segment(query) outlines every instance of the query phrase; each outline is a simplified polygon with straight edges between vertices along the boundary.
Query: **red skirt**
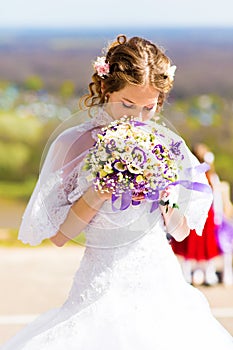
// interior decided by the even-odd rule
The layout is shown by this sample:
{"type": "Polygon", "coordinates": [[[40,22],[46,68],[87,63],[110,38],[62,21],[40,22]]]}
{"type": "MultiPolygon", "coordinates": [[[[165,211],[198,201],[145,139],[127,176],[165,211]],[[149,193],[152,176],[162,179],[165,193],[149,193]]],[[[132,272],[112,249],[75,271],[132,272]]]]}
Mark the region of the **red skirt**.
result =
{"type": "Polygon", "coordinates": [[[214,222],[214,213],[212,205],[208,214],[208,215],[203,231],[202,236],[198,236],[195,230],[190,230],[190,234],[182,242],[178,242],[172,239],[171,244],[173,250],[176,255],[180,255],[186,259],[192,259],[197,261],[204,260],[208,260],[217,256],[221,254],[221,251],[219,246],[217,237],[216,232],[216,228],[214,222]]]}

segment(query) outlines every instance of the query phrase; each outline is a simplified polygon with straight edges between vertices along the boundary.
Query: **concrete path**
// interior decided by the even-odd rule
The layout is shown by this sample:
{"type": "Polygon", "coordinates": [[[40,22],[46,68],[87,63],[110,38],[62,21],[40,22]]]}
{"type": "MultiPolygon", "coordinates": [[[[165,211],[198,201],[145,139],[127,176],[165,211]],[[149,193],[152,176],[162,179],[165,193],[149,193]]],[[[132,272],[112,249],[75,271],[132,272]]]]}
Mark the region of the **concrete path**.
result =
{"type": "MultiPolygon", "coordinates": [[[[32,321],[37,315],[50,309],[59,306],[65,301],[71,286],[74,274],[78,266],[85,248],[77,246],[65,246],[61,249],[54,246],[48,247],[22,248],[0,248],[0,281],[1,285],[0,292],[0,345],[6,340],[12,336],[27,323],[32,321]]],[[[216,317],[233,336],[233,286],[225,287],[221,284],[214,287],[202,287],[200,288],[206,296],[210,303],[213,312],[216,317]]]]}

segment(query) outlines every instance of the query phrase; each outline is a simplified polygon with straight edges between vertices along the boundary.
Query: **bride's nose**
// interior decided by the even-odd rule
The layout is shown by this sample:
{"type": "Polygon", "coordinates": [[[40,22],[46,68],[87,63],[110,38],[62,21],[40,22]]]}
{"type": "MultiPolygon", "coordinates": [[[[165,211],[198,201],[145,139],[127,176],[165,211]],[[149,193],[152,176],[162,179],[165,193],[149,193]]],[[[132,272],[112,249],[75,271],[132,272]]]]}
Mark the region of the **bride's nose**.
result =
{"type": "Polygon", "coordinates": [[[155,112],[154,110],[147,110],[145,107],[141,106],[137,106],[133,111],[133,113],[131,114],[133,117],[138,119],[139,120],[146,120],[151,118],[155,112]]]}
{"type": "Polygon", "coordinates": [[[143,116],[143,107],[137,106],[133,111],[132,109],[132,113],[131,113],[133,117],[141,120],[143,116]]]}

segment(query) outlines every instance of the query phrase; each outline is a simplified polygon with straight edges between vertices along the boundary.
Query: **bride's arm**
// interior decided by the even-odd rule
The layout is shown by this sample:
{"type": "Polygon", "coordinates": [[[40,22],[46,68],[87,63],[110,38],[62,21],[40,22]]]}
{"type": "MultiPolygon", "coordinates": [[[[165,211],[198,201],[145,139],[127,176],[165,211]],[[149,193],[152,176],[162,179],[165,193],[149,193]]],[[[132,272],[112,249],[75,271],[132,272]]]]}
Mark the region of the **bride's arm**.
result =
{"type": "Polygon", "coordinates": [[[161,212],[163,216],[165,225],[168,233],[173,236],[175,240],[179,242],[183,240],[189,235],[190,229],[188,226],[187,221],[184,215],[181,214],[177,208],[172,208],[168,207],[168,209],[166,212],[166,207],[161,205],[160,208],[161,212]]]}
{"type": "Polygon", "coordinates": [[[84,193],[84,195],[77,200],[72,206],[70,210],[64,223],[60,226],[59,230],[56,235],[49,239],[56,245],[60,247],[70,240],[75,237],[82,232],[82,231],[88,224],[96,214],[106,200],[110,198],[111,195],[108,193],[101,193],[96,191],[91,187],[84,193]]]}

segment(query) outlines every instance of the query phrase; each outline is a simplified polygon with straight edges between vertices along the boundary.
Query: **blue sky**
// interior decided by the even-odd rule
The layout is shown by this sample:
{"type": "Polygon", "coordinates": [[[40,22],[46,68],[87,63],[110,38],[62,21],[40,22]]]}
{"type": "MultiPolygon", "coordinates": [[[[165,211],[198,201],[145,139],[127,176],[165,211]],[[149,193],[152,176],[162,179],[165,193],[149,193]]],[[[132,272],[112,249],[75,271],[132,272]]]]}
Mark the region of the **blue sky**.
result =
{"type": "Polygon", "coordinates": [[[87,27],[120,26],[131,26],[136,27],[159,26],[165,27],[178,26],[217,26],[222,27],[233,26],[233,0],[222,0],[218,1],[212,0],[141,0],[140,7],[137,0],[42,0],[1,0],[0,9],[0,27],[78,27],[83,26],[87,27]]]}

